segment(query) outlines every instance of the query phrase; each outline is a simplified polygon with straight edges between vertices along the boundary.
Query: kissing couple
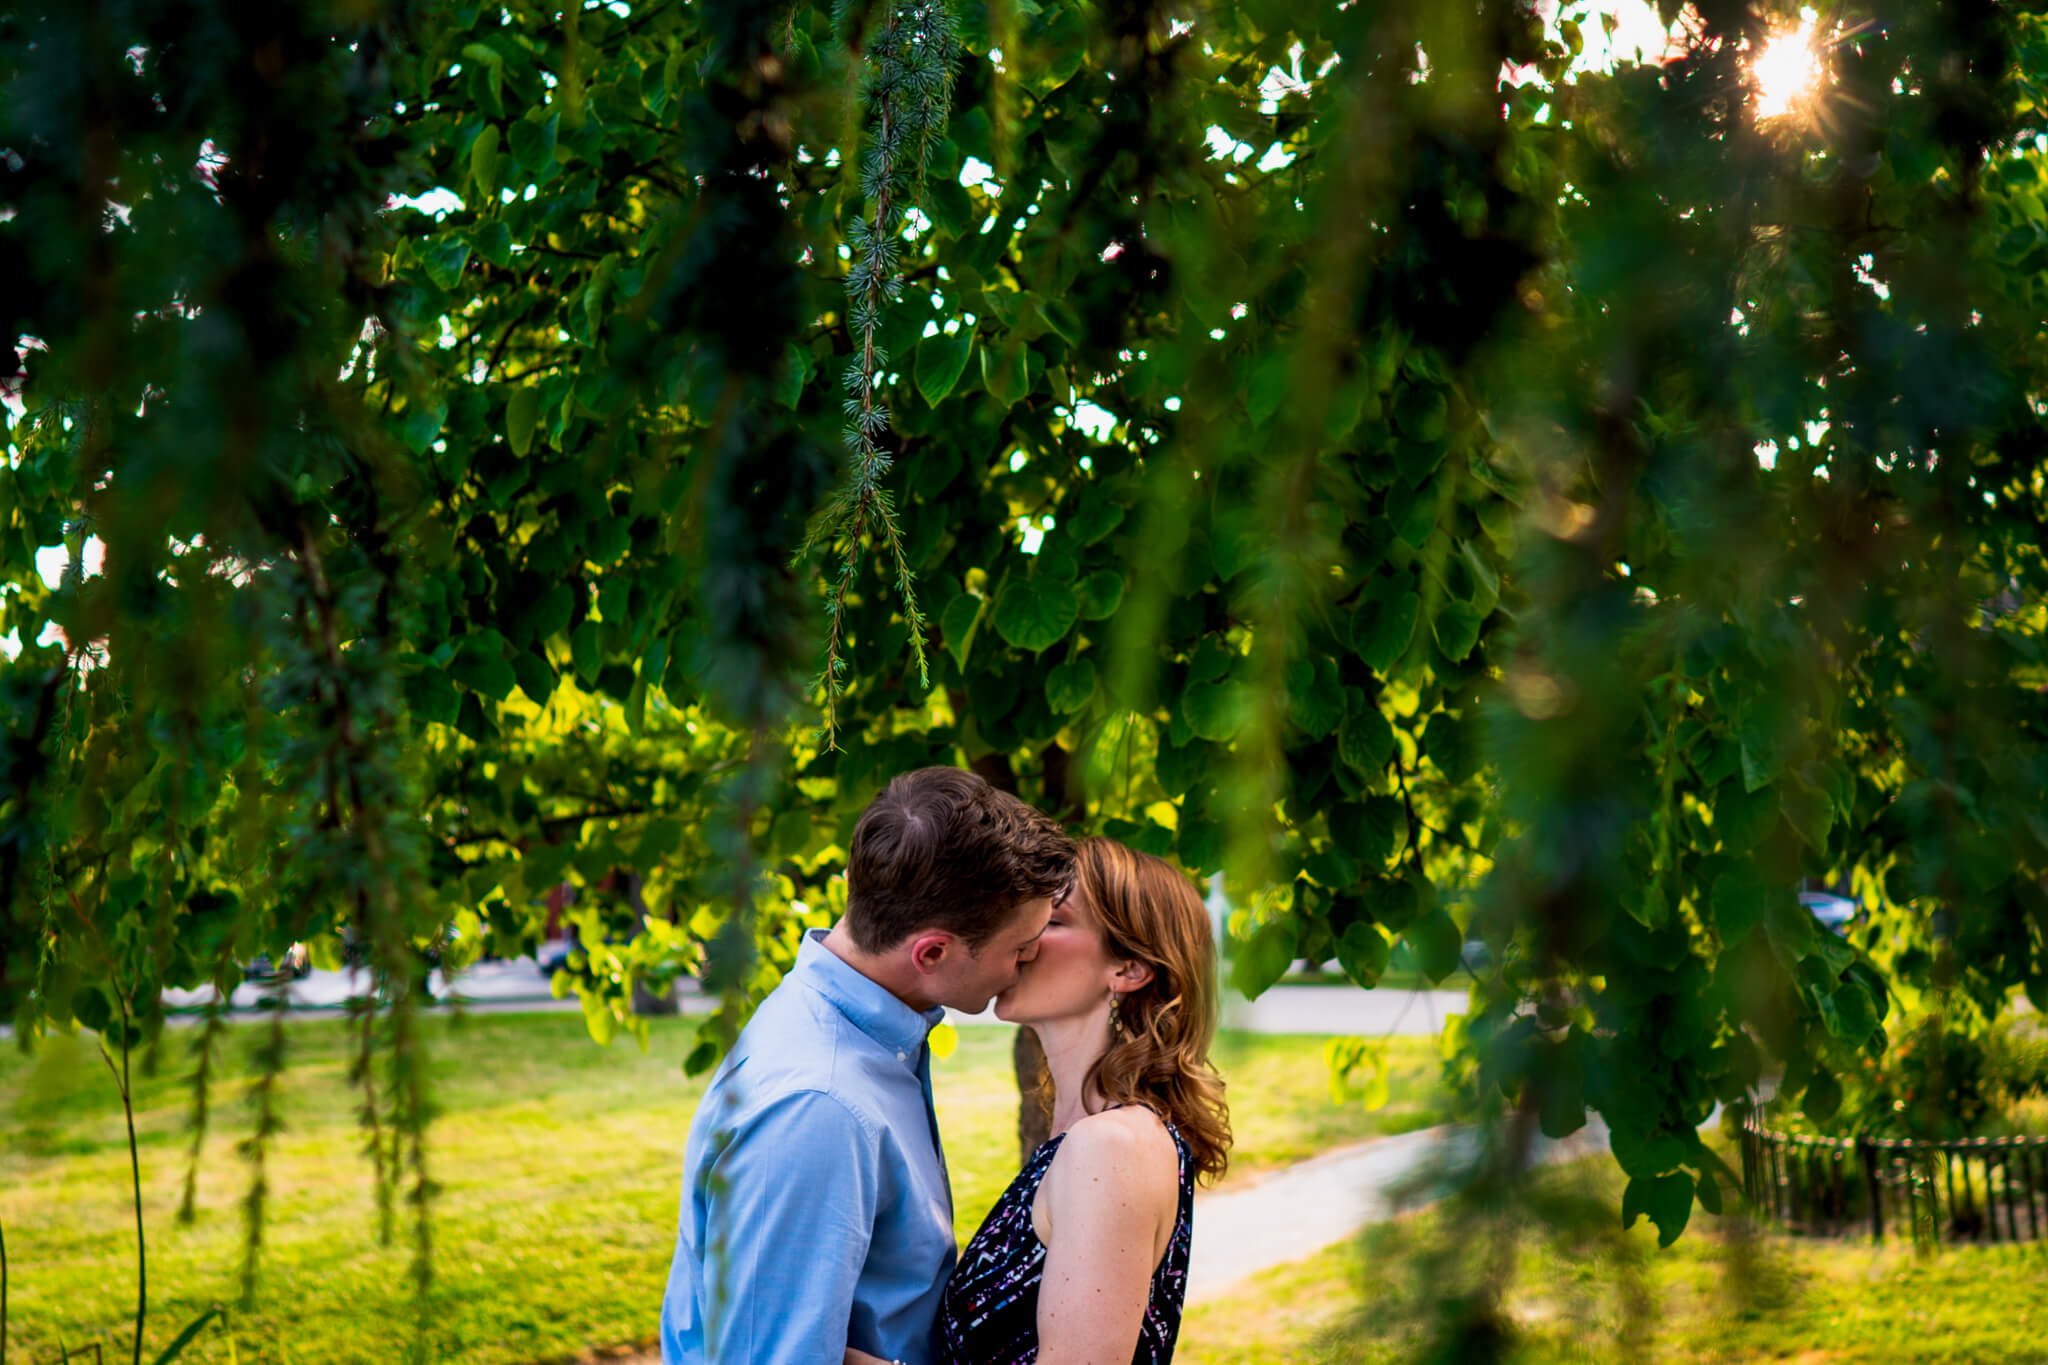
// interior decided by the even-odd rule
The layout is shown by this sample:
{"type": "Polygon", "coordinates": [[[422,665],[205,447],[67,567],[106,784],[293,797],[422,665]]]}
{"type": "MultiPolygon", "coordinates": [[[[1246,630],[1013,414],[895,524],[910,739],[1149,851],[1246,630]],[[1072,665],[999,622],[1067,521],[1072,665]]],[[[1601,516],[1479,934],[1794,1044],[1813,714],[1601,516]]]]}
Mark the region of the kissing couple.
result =
{"type": "Polygon", "coordinates": [[[1207,912],[1192,882],[1166,862],[1102,837],[1071,841],[1052,818],[959,768],[933,767],[898,775],[861,815],[849,846],[847,912],[832,929],[808,932],[792,969],[758,1009],[713,1077],[692,1121],[685,1152],[678,1237],[660,1316],[663,1365],[1056,1365],[1081,1361],[1162,1365],[1172,1357],[1186,1285],[1195,1179],[1219,1177],[1231,1142],[1221,1080],[1208,1060],[1216,1006],[1215,951],[1207,912]],[[952,1195],[933,1103],[927,1037],[949,1009],[978,1014],[993,1000],[998,1018],[1033,1028],[1046,1056],[1053,1132],[1001,1196],[963,1253],[956,1251],[952,1195]]]}

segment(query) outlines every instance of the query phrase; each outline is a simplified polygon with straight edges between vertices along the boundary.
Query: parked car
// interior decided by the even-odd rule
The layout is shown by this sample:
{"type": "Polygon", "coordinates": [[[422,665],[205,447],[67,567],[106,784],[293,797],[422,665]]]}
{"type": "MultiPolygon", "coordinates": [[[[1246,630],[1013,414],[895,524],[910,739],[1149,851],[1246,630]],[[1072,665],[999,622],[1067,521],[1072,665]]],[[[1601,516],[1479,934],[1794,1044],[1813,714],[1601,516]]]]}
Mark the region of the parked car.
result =
{"type": "Polygon", "coordinates": [[[1855,902],[1834,893],[1818,891],[1802,891],[1797,894],[1800,904],[1807,908],[1821,926],[1838,935],[1846,935],[1849,927],[1859,913],[1859,908],[1855,902]]]}
{"type": "Polygon", "coordinates": [[[550,977],[556,970],[567,967],[569,955],[581,946],[574,928],[568,928],[561,937],[546,939],[535,953],[541,973],[550,977]]]}
{"type": "Polygon", "coordinates": [[[286,980],[303,980],[312,970],[308,951],[304,943],[293,943],[274,963],[268,954],[260,954],[245,966],[245,980],[271,982],[286,980]]]}

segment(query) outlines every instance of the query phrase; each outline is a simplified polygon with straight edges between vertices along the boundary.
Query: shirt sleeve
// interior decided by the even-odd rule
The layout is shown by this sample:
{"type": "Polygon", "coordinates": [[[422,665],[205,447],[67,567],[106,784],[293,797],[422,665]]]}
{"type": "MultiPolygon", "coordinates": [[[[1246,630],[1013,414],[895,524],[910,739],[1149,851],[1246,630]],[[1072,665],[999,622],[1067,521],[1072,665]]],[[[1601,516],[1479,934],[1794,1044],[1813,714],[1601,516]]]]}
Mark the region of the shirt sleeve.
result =
{"type": "Polygon", "coordinates": [[[821,1091],[801,1091],[784,1096],[751,1117],[698,1177],[703,1219],[704,1319],[707,1359],[723,1365],[816,1365],[843,1359],[854,1296],[873,1234],[879,1204],[876,1143],[842,1102],[821,1091]]]}

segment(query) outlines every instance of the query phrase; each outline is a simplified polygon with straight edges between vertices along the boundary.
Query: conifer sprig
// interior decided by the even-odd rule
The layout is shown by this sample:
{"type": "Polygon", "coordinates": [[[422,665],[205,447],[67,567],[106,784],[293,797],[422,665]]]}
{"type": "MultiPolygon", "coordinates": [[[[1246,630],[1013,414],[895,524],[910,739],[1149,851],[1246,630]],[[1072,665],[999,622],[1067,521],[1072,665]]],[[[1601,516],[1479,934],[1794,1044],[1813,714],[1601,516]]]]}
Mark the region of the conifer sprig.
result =
{"type": "MultiPolygon", "coordinates": [[[[856,350],[845,371],[844,436],[849,469],[844,484],[812,526],[799,557],[840,541],[845,548],[828,600],[827,656],[819,678],[824,690],[824,742],[836,748],[836,710],[842,692],[845,601],[868,537],[876,539],[893,572],[922,686],[930,686],[924,620],[903,546],[894,502],[883,482],[895,459],[883,442],[889,430],[889,411],[877,393],[890,358],[876,340],[886,306],[901,297],[904,220],[921,191],[931,151],[946,129],[959,55],[958,25],[946,0],[886,0],[886,20],[865,52],[861,95],[868,141],[857,162],[865,210],[848,229],[852,263],[846,278],[849,328],[856,350]]],[[[868,7],[841,0],[834,18],[843,36],[868,7]]]]}

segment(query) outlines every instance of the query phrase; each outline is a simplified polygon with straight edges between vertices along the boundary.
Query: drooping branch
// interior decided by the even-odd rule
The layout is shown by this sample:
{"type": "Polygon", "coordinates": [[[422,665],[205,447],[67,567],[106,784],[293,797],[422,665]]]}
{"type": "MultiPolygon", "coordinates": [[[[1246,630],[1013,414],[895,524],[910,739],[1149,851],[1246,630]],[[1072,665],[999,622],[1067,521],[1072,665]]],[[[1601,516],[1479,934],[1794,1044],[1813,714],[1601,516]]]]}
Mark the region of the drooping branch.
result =
{"type": "Polygon", "coordinates": [[[127,994],[120,994],[121,1018],[120,1063],[117,1067],[102,1038],[100,1043],[101,1055],[113,1076],[122,1102],[131,1164],[131,1190],[137,1242],[136,1249],[138,1282],[132,1365],[140,1365],[147,1301],[147,1273],[146,1244],[139,1174],[139,1154],[135,1129],[130,1064],[132,1041],[131,1014],[127,994]]]}
{"type": "MultiPolygon", "coordinates": [[[[844,436],[848,465],[845,483],[812,527],[799,558],[828,545],[840,545],[843,553],[827,603],[829,622],[826,657],[820,676],[825,703],[824,740],[834,745],[845,670],[843,620],[848,591],[870,536],[879,543],[887,570],[893,573],[922,686],[930,686],[923,620],[894,505],[884,481],[895,460],[885,443],[890,415],[878,392],[890,357],[876,340],[885,307],[901,297],[903,235],[907,212],[921,192],[930,154],[947,125],[960,48],[955,20],[945,0],[890,0],[886,21],[864,54],[862,94],[869,140],[857,163],[866,212],[854,220],[848,233],[853,260],[846,278],[849,326],[856,353],[845,369],[844,436]]],[[[837,20],[843,35],[856,7],[842,2],[837,20]]]]}

